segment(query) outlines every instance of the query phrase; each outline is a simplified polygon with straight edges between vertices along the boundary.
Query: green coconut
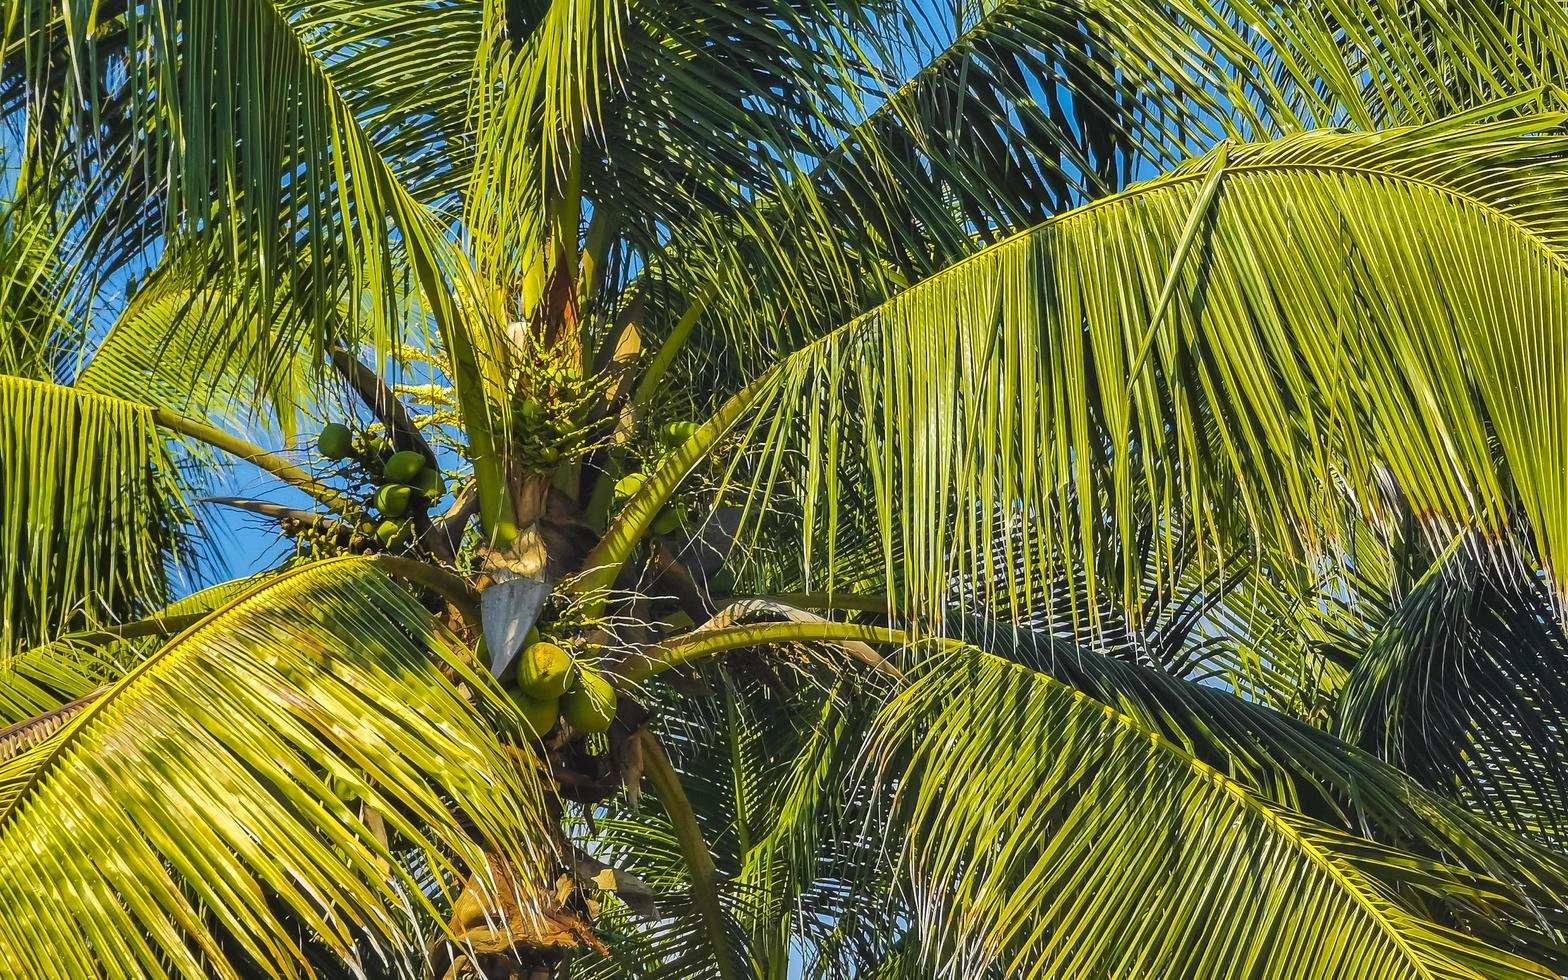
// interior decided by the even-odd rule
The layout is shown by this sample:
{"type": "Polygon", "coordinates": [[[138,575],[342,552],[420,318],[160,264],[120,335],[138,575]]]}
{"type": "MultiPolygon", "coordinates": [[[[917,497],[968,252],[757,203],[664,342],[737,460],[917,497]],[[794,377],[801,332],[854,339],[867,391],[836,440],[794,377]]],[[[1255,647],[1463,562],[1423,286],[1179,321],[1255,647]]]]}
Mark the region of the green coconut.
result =
{"type": "Polygon", "coordinates": [[[587,667],[579,671],[577,684],[560,699],[561,715],[574,730],[587,734],[603,733],[608,730],[615,717],[617,704],[616,692],[611,684],[599,671],[587,667]]]}
{"type": "Polygon", "coordinates": [[[386,460],[383,471],[385,479],[391,483],[412,484],[418,477],[425,464],[425,457],[417,452],[404,450],[394,453],[386,460]]]}
{"type": "Polygon", "coordinates": [[[325,424],[318,436],[317,447],[322,456],[332,460],[341,460],[351,455],[353,450],[353,433],[347,426],[336,422],[325,424]]]}
{"type": "Polygon", "coordinates": [[[386,548],[396,548],[404,546],[412,540],[413,534],[413,527],[409,523],[390,520],[385,520],[376,529],[377,540],[386,548]]]}
{"type": "Polygon", "coordinates": [[[378,462],[392,452],[393,446],[390,439],[383,435],[375,435],[364,438],[362,449],[362,458],[369,459],[373,457],[378,462]]]}
{"type": "Polygon", "coordinates": [[[346,803],[351,803],[361,798],[363,787],[361,780],[354,776],[347,774],[334,774],[329,777],[328,782],[332,792],[339,799],[346,803]]]}
{"type": "Polygon", "coordinates": [[[623,477],[617,481],[614,488],[616,496],[623,499],[633,496],[646,483],[647,475],[641,472],[634,472],[623,477]]]}
{"type": "Polygon", "coordinates": [[[415,491],[410,485],[390,484],[380,488],[375,494],[374,505],[383,516],[390,518],[400,517],[407,511],[415,491]]]}
{"type": "Polygon", "coordinates": [[[571,685],[576,672],[575,664],[569,654],[556,644],[545,641],[540,641],[527,646],[519,658],[517,668],[517,684],[523,692],[537,699],[547,699],[561,696],[571,685]]]}
{"type": "Polygon", "coordinates": [[[419,472],[414,480],[413,485],[426,500],[433,502],[441,499],[446,494],[446,488],[440,473],[435,469],[428,467],[423,467],[419,472]]]}
{"type": "Polygon", "coordinates": [[[659,437],[664,444],[671,447],[677,447],[688,441],[701,428],[698,423],[690,421],[674,421],[666,424],[660,428],[659,437]]]}
{"type": "Polygon", "coordinates": [[[559,697],[535,698],[522,691],[508,691],[517,707],[522,721],[524,734],[536,739],[542,739],[554,728],[560,713],[560,701],[559,697]]]}

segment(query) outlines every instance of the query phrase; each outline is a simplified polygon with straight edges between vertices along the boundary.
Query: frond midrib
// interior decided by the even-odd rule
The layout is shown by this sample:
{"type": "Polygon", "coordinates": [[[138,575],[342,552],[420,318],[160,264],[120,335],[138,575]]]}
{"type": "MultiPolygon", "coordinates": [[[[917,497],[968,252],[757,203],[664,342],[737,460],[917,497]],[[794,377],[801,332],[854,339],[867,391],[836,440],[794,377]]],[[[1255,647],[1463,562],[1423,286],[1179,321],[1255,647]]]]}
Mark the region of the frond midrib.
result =
{"type": "Polygon", "coordinates": [[[270,577],[216,608],[151,654],[98,696],[94,701],[49,737],[53,744],[48,755],[35,766],[0,813],[0,835],[8,823],[20,812],[29,796],[49,769],[53,767],[73,744],[73,739],[95,719],[156,667],[178,652],[205,628],[258,595],[278,585],[340,565],[367,562],[361,556],[341,556],[306,565],[294,572],[270,577]]]}
{"type": "Polygon", "coordinates": [[[1191,754],[1159,732],[1134,717],[1061,681],[1052,675],[1031,670],[960,641],[938,638],[939,644],[948,651],[978,654],[998,667],[1011,672],[1026,672],[1034,679],[1067,694],[1078,703],[1096,711],[1128,733],[1147,740],[1150,744],[1189,768],[1197,777],[1222,791],[1243,809],[1262,821],[1337,885],[1341,894],[1345,894],[1411,962],[1427,980],[1437,980],[1393,924],[1384,917],[1355,881],[1324,852],[1283,821],[1274,807],[1251,793],[1247,788],[1191,754]]]}

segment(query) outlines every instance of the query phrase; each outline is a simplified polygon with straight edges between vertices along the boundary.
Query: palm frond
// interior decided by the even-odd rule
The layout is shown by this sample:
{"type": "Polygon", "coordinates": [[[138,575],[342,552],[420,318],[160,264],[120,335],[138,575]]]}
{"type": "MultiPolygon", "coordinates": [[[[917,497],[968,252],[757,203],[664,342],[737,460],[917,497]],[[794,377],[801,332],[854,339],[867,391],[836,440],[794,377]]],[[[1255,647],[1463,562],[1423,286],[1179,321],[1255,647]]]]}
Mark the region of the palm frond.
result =
{"type": "MultiPolygon", "coordinates": [[[[539,263],[553,261],[544,236],[555,225],[569,254],[578,247],[581,196],[634,250],[658,249],[672,228],[714,212],[733,214],[752,196],[798,172],[798,159],[820,153],[846,131],[870,74],[870,57],[861,49],[872,43],[875,14],[890,5],[880,0],[841,2],[762,0],[719,3],[712,0],[572,0],[548,5],[514,44],[494,44],[475,68],[480,154],[468,194],[478,265],[499,282],[516,283],[533,274],[519,315],[531,316],[540,291],[539,263]]],[[[504,21],[500,4],[493,4],[492,29],[499,37],[504,21]]]]}
{"type": "Polygon", "coordinates": [[[134,617],[162,603],[167,565],[175,559],[179,527],[188,517],[183,493],[149,409],[125,401],[25,379],[0,377],[0,566],[6,570],[0,589],[0,648],[10,651],[72,627],[134,617]]]}
{"type": "Polygon", "coordinates": [[[1051,221],[969,258],[788,359],[744,394],[781,422],[753,425],[749,440],[778,454],[800,452],[810,479],[798,485],[801,510],[826,580],[832,574],[832,529],[859,520],[902,549],[909,604],[933,609],[955,575],[982,583],[995,562],[1022,571],[1008,586],[1025,594],[1066,566],[1084,568],[1084,588],[1135,609],[1141,583],[1135,556],[1139,528],[1156,527],[1160,564],[1174,567],[1174,529],[1212,563],[1225,554],[1273,551],[1300,562],[1343,560],[1367,527],[1388,542],[1412,533],[1439,548],[1462,529],[1476,528],[1494,549],[1531,548],[1559,583],[1568,534],[1554,480],[1568,461],[1568,434],[1557,422],[1567,393],[1556,384],[1565,245],[1554,189],[1567,181],[1556,115],[1483,123],[1460,120],[1369,135],[1313,133],[1231,150],[1225,162],[1203,161],[1051,221]],[[839,460],[859,458],[870,475],[875,508],[842,508],[839,460]],[[994,530],[1016,519],[1026,530],[999,555],[990,552],[994,530]],[[1127,555],[1120,581],[1103,581],[1094,571],[1109,551],[1127,555]],[[1194,222],[1201,189],[1216,178],[1219,192],[1194,222]]]}
{"type": "Polygon", "coordinates": [[[236,297],[255,297],[271,329],[239,332],[204,353],[210,375],[226,362],[267,365],[286,352],[304,349],[317,365],[332,333],[388,353],[417,309],[418,289],[431,286],[412,272],[460,268],[428,207],[450,193],[454,160],[435,151],[462,142],[464,74],[477,46],[479,7],[473,3],[416,4],[395,0],[375,4],[246,2],[220,5],[174,0],[108,14],[78,0],[26,0],[7,24],[9,67],[36,90],[57,89],[62,110],[46,114],[99,204],[79,218],[96,273],[101,279],[160,254],[193,251],[202,257],[213,286],[236,297]],[[385,78],[404,70],[437,73],[420,91],[429,99],[416,112],[386,101],[385,78]],[[281,303],[297,315],[270,316],[281,303]]]}
{"type": "Polygon", "coordinates": [[[48,381],[67,378],[74,347],[82,341],[82,330],[72,321],[70,295],[60,246],[62,233],[43,194],[23,192],[19,199],[0,205],[0,373],[48,381]]]}
{"type": "Polygon", "coordinates": [[[1568,701],[1563,679],[1568,646],[1544,583],[1526,570],[1489,568],[1461,554],[1444,561],[1408,595],[1374,637],[1349,679],[1337,718],[1338,734],[1377,753],[1430,787],[1460,796],[1472,807],[1522,831],[1560,842],[1568,829],[1568,763],[1560,751],[1568,701]]]}
{"type": "MultiPolygon", "coordinates": [[[[258,579],[239,579],[206,588],[168,604],[147,619],[100,629],[63,634],[50,641],[18,651],[0,663],[0,726],[16,726],[92,694],[122,677],[148,655],[160,648],[167,638],[200,617],[257,585],[258,579]]],[[[0,733],[0,746],[8,741],[0,733]]],[[[10,754],[0,747],[0,755],[10,754]]]]}
{"type": "Polygon", "coordinates": [[[128,301],[73,381],[74,386],[232,425],[247,426],[265,408],[286,435],[292,432],[298,414],[311,405],[316,367],[304,347],[275,347],[269,342],[277,321],[300,315],[275,299],[274,309],[266,310],[259,295],[243,294],[212,282],[211,263],[194,263],[181,256],[156,269],[128,301]]]}
{"type": "Polygon", "coordinates": [[[454,895],[428,895],[330,784],[346,785],[384,821],[389,838],[461,881],[495,850],[531,879],[543,879],[550,849],[539,786],[494,737],[509,719],[504,694],[466,666],[466,650],[415,601],[363,559],[342,559],[274,578],[226,605],[149,657],[50,737],[0,766],[0,959],[14,975],[95,977],[109,963],[122,976],[233,977],[244,960],[289,975],[302,966],[298,929],[340,956],[406,969],[423,960],[423,942],[454,895]]]}
{"type": "MultiPolygon", "coordinates": [[[[1315,127],[1346,126],[1361,130],[1429,121],[1549,89],[1563,77],[1562,10],[1548,0],[1507,5],[1416,0],[1395,8],[1353,2],[1276,4],[1121,0],[991,0],[966,5],[955,36],[919,30],[944,47],[836,145],[808,162],[806,171],[737,214],[719,210],[701,221],[677,224],[650,268],[688,293],[711,282],[720,285],[707,326],[728,338],[728,370],[751,375],[772,359],[1005,236],[1231,140],[1261,141],[1315,127]]],[[[653,308],[654,323],[673,322],[681,310],[653,308]]]]}
{"type": "Polygon", "coordinates": [[[1371,843],[1269,803],[1185,752],[1140,721],[1041,674],[972,653],[934,664],[886,708],[877,737],[880,773],[900,786],[892,820],[902,836],[901,860],[910,877],[916,927],[929,960],[954,977],[997,964],[1007,976],[1129,976],[1152,970],[1192,976],[1550,977],[1554,972],[1451,928],[1453,922],[1489,921],[1511,943],[1533,933],[1535,916],[1490,879],[1371,843]]]}

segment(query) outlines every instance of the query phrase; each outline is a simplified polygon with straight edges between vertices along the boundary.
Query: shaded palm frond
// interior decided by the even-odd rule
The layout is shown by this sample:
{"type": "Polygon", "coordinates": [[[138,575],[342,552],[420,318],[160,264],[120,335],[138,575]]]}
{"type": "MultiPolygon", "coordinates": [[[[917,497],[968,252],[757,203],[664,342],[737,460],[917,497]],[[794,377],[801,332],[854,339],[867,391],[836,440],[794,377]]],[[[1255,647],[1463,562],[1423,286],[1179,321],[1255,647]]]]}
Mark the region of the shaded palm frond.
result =
{"type": "MultiPolygon", "coordinates": [[[[713,213],[734,214],[752,197],[799,172],[800,160],[819,154],[847,130],[870,75],[875,16],[892,5],[880,0],[833,2],[778,0],[647,2],[643,0],[573,0],[548,5],[513,44],[494,43],[475,69],[480,153],[468,194],[478,265],[492,278],[510,284],[541,272],[551,226],[571,253],[577,246],[581,213],[578,195],[590,202],[594,219],[607,221],[613,236],[637,250],[658,250],[673,228],[713,213]]],[[[530,316],[543,284],[535,277],[525,290],[520,314],[530,316]]],[[[494,3],[492,32],[501,37],[505,13],[494,3]]]]}
{"type": "Polygon", "coordinates": [[[478,45],[478,4],[346,3],[195,3],[178,0],[108,12],[74,0],[26,0],[8,25],[8,69],[36,91],[56,90],[62,109],[47,115],[88,189],[76,224],[95,273],[101,280],[167,252],[196,251],[210,287],[236,297],[256,297],[269,329],[240,331],[205,352],[204,373],[224,377],[223,365],[272,365],[288,351],[307,350],[314,364],[337,332],[385,353],[400,339],[422,286],[415,273],[459,267],[427,206],[448,194],[455,160],[434,151],[462,140],[464,72],[478,45]],[[403,70],[435,73],[420,90],[429,100],[413,112],[382,88],[386,78],[403,70]],[[270,316],[282,304],[296,315],[270,316]]]}
{"type": "Polygon", "coordinates": [[[18,199],[0,205],[0,373],[48,382],[67,379],[78,347],[85,337],[71,317],[73,302],[60,246],[62,232],[43,193],[23,191],[18,199]]]}
{"type": "Polygon", "coordinates": [[[1433,789],[1457,794],[1474,808],[1524,832],[1538,834],[1557,844],[1568,834],[1568,761],[1561,748],[1568,717],[1568,687],[1563,686],[1568,647],[1547,586],[1530,572],[1490,568],[1460,554],[1441,563],[1403,601],[1373,638],[1349,679],[1336,723],[1339,735],[1378,754],[1433,789]]]}

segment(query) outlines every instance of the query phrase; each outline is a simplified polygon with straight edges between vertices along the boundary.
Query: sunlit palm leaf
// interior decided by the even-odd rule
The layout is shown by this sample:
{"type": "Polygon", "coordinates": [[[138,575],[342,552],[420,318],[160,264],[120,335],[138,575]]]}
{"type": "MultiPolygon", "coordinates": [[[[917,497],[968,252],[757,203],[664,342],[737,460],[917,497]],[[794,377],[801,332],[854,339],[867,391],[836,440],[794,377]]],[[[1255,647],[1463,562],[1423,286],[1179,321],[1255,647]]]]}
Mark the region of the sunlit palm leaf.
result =
{"type": "MultiPolygon", "coordinates": [[[[1557,477],[1568,463],[1568,390],[1559,384],[1563,326],[1556,312],[1568,290],[1557,188],[1568,186],[1558,115],[1487,124],[1451,123],[1364,136],[1320,132],[1238,149],[1043,224],[950,269],[791,359],[749,393],[791,424],[755,431],[778,451],[804,445],[809,471],[803,513],[819,535],[841,523],[870,520],[903,549],[906,589],[919,604],[934,603],[957,573],[984,582],[993,561],[1022,570],[1015,592],[1072,564],[1085,569],[1087,593],[1104,592],[1135,608],[1141,579],[1130,560],[1120,582],[1097,580],[1090,557],[1135,552],[1140,527],[1184,528],[1183,541],[1213,561],[1236,548],[1270,547],[1301,561],[1348,554],[1357,529],[1369,525],[1384,538],[1403,533],[1406,517],[1439,544],[1467,526],[1532,545],[1561,585],[1568,533],[1557,477]],[[865,457],[877,492],[874,515],[838,507],[837,458],[865,457]],[[995,528],[1017,519],[1029,530],[1000,555],[990,553],[995,528]],[[1494,437],[1507,473],[1493,459],[1494,437]]],[[[1174,565],[1175,539],[1163,531],[1156,547],[1163,565],[1174,565]]]]}
{"type": "Polygon", "coordinates": [[[0,663],[0,728],[17,725],[91,694],[121,677],[196,617],[228,602],[257,585],[256,579],[241,579],[206,588],[167,605],[146,619],[120,627],[64,634],[51,641],[21,650],[0,663]]]}
{"type": "Polygon", "coordinates": [[[201,267],[175,260],[155,272],[130,299],[73,382],[76,387],[167,408],[180,414],[244,427],[267,405],[285,433],[291,433],[297,414],[309,406],[314,365],[303,348],[274,348],[269,339],[275,321],[299,314],[280,304],[269,317],[259,308],[260,296],[235,294],[214,283],[201,267]]]}
{"type": "Polygon", "coordinates": [[[925,948],[953,977],[995,963],[1010,977],[1138,975],[1147,971],[1206,977],[1315,976],[1489,978],[1550,977],[1554,973],[1433,921],[1444,899],[1476,916],[1512,922],[1522,938],[1533,916],[1489,880],[1371,844],[1268,803],[1197,760],[1140,722],[1047,677],[990,657],[961,655],[933,666],[887,708],[878,738],[884,773],[900,777],[895,817],[925,948]]]}
{"type": "MultiPolygon", "coordinates": [[[[1331,124],[1366,129],[1432,120],[1560,83],[1567,60],[1564,11],[1549,0],[1502,5],[1418,0],[1395,7],[1355,2],[1265,4],[1128,0],[988,0],[965,5],[956,39],[935,32],[937,43],[952,42],[798,179],[761,199],[734,221],[726,212],[690,227],[680,222],[655,267],[688,289],[716,278],[721,286],[706,325],[726,334],[744,373],[754,372],[776,355],[855,316],[908,285],[1009,234],[1213,147],[1220,139],[1259,140],[1331,124]]],[[[654,308],[654,323],[681,314],[654,308]]]]}
{"type": "Polygon", "coordinates": [[[89,977],[110,966],[120,976],[236,976],[235,965],[217,950],[221,941],[269,971],[292,974],[299,964],[298,927],[330,949],[406,967],[422,960],[423,938],[443,898],[427,899],[352,808],[334,796],[329,780],[351,783],[401,846],[415,848],[431,866],[457,872],[485,866],[484,850],[496,849],[535,877],[548,850],[538,785],[491,734],[509,717],[499,690],[465,666],[462,648],[420,605],[361,558],[319,563],[259,586],[165,645],[48,739],[0,767],[0,960],[15,975],[89,977]]]}
{"type": "Polygon", "coordinates": [[[0,642],[7,651],[72,626],[136,616],[161,603],[166,565],[174,556],[178,524],[187,517],[172,467],[148,409],[131,403],[40,382],[0,377],[0,566],[6,573],[0,585],[0,642]]]}

